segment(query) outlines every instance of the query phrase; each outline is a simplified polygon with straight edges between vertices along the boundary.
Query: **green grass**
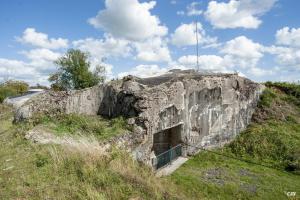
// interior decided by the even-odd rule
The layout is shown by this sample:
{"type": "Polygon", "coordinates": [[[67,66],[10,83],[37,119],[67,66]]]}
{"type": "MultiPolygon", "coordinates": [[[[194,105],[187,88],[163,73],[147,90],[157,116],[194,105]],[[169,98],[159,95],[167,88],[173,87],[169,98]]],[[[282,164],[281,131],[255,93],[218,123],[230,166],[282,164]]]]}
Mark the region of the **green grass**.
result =
{"type": "Polygon", "coordinates": [[[262,163],[284,170],[292,171],[292,172],[300,174],[300,124],[293,121],[288,121],[284,122],[280,121],[270,120],[262,124],[254,124],[250,126],[247,130],[242,133],[230,144],[224,148],[224,151],[231,152],[236,156],[257,162],[262,163]]]}
{"type": "Polygon", "coordinates": [[[300,106],[298,93],[300,86],[283,83],[269,83],[263,94],[253,117],[253,123],[233,141],[229,144],[222,148],[211,151],[202,152],[192,158],[167,179],[174,182],[183,190],[185,194],[193,199],[199,199],[203,198],[212,199],[288,199],[285,192],[296,192],[298,196],[293,199],[299,199],[300,191],[300,106]]]}
{"type": "Polygon", "coordinates": [[[97,117],[70,115],[64,115],[53,117],[36,117],[31,123],[12,124],[12,109],[0,104],[0,199],[124,199],[247,199],[288,199],[285,192],[296,192],[297,196],[291,199],[299,199],[300,187],[299,163],[300,159],[300,110],[297,93],[292,91],[298,91],[297,86],[289,86],[289,90],[280,88],[274,83],[268,83],[268,88],[264,93],[253,117],[253,123],[233,141],[223,148],[202,152],[193,157],[171,175],[163,178],[156,178],[150,169],[134,161],[128,154],[115,149],[111,155],[101,155],[96,152],[84,152],[77,149],[64,149],[59,146],[34,144],[24,139],[24,133],[30,128],[37,125],[42,125],[52,130],[58,135],[69,134],[94,135],[100,140],[106,139],[130,130],[123,118],[108,120],[97,117]]]}
{"type": "Polygon", "coordinates": [[[263,92],[263,95],[262,95],[258,105],[258,107],[270,107],[272,103],[274,98],[276,97],[276,93],[271,89],[270,88],[266,88],[263,92]]]}
{"type": "Polygon", "coordinates": [[[286,82],[266,82],[265,86],[266,85],[268,87],[274,87],[278,88],[286,93],[287,95],[292,96],[293,96],[299,99],[300,97],[300,88],[299,84],[290,83],[286,82]]]}
{"type": "Polygon", "coordinates": [[[0,118],[1,122],[0,127],[0,133],[5,131],[9,129],[9,128],[13,126],[12,125],[11,120],[13,116],[12,112],[12,108],[8,106],[6,106],[0,103],[0,118]]]}
{"type": "MultiPolygon", "coordinates": [[[[28,129],[28,124],[24,124],[12,125],[11,112],[8,111],[7,116],[0,118],[0,199],[24,199],[28,200],[51,199],[73,199],[71,200],[101,199],[186,199],[175,185],[164,180],[155,177],[149,168],[135,162],[128,154],[115,149],[111,155],[102,155],[97,152],[81,152],[75,149],[64,149],[60,146],[46,145],[38,145],[24,139],[24,134],[28,129]]],[[[119,126],[120,122],[117,120],[113,122],[114,126],[119,126]]]]}
{"type": "Polygon", "coordinates": [[[261,166],[226,157],[209,152],[202,152],[197,155],[188,161],[173,174],[168,179],[179,186],[186,196],[188,196],[192,199],[287,199],[285,192],[291,191],[300,194],[300,176],[295,175],[287,172],[261,166]]]}
{"type": "Polygon", "coordinates": [[[90,116],[74,114],[65,114],[59,115],[54,117],[42,116],[35,117],[32,122],[33,126],[39,125],[43,125],[59,136],[67,134],[74,135],[93,136],[99,140],[105,140],[124,133],[132,131],[130,126],[129,126],[124,118],[120,117],[109,120],[102,118],[98,116],[90,116]]]}

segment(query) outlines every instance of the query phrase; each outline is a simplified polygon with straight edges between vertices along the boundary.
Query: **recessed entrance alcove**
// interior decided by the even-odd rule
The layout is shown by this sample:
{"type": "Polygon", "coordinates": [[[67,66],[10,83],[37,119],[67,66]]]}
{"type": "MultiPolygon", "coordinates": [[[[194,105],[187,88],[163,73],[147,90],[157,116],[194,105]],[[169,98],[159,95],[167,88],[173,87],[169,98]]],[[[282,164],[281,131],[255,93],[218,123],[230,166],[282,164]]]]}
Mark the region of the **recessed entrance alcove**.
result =
{"type": "Polygon", "coordinates": [[[153,150],[156,157],[156,161],[153,163],[156,167],[157,169],[162,167],[168,164],[173,160],[177,158],[182,155],[182,141],[181,137],[182,129],[182,125],[179,125],[168,129],[166,129],[153,135],[153,150]]]}

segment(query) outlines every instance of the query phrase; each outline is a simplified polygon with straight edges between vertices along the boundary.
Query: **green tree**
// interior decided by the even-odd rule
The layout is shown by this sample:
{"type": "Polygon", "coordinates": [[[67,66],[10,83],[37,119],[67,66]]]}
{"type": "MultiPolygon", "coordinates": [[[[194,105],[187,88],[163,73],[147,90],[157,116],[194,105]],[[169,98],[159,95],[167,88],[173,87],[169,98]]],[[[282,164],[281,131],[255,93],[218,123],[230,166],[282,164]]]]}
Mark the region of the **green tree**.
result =
{"type": "Polygon", "coordinates": [[[97,66],[94,72],[89,71],[91,65],[89,61],[89,54],[75,49],[70,49],[65,55],[61,57],[57,60],[55,62],[59,67],[58,71],[50,76],[48,80],[52,83],[51,88],[55,90],[60,90],[81,89],[91,87],[105,81],[105,68],[102,66],[97,66]]]}
{"type": "Polygon", "coordinates": [[[5,98],[19,95],[23,94],[27,92],[29,88],[29,86],[26,82],[13,80],[9,80],[5,82],[1,84],[0,85],[0,103],[2,103],[3,102],[5,98]]]}
{"type": "Polygon", "coordinates": [[[29,84],[23,81],[11,80],[7,80],[9,81],[6,81],[3,85],[16,91],[16,93],[21,94],[22,94],[28,91],[29,87],[29,84]]]}

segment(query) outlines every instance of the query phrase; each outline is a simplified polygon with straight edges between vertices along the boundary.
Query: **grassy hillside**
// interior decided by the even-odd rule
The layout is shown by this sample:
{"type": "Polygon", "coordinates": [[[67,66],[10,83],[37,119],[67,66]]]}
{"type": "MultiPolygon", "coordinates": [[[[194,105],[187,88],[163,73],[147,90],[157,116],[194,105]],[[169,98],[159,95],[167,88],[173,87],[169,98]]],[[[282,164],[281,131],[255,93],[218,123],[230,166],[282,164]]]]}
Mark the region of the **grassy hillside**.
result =
{"type": "Polygon", "coordinates": [[[122,118],[109,121],[100,118],[71,115],[67,115],[55,118],[38,117],[30,123],[12,125],[12,109],[0,104],[0,199],[130,199],[134,200],[143,199],[299,199],[300,189],[300,177],[299,173],[300,153],[300,111],[299,86],[291,84],[275,83],[267,83],[268,87],[264,93],[253,117],[253,123],[231,143],[220,149],[202,152],[192,158],[169,177],[156,178],[150,169],[136,162],[126,153],[116,150],[110,155],[101,155],[96,152],[84,151],[52,145],[40,145],[24,140],[24,133],[30,128],[41,125],[50,129],[57,135],[67,134],[71,135],[78,134],[92,135],[101,141],[130,129],[122,118]],[[287,197],[286,192],[296,192],[297,197],[287,197]]]}
{"type": "Polygon", "coordinates": [[[186,194],[194,199],[204,198],[213,199],[288,199],[286,192],[296,192],[298,197],[288,197],[292,199],[299,199],[300,193],[300,91],[300,85],[281,83],[267,83],[267,88],[264,93],[253,117],[253,123],[232,142],[223,148],[212,151],[201,152],[186,163],[173,174],[169,178],[169,180],[176,183],[186,194]]]}
{"type": "MultiPolygon", "coordinates": [[[[111,155],[102,155],[95,152],[80,152],[75,149],[64,149],[59,146],[49,145],[40,145],[24,140],[24,134],[32,124],[26,124],[12,125],[12,114],[11,109],[0,104],[0,199],[24,199],[28,200],[37,199],[80,199],[84,200],[89,199],[186,199],[175,184],[170,183],[163,179],[156,178],[150,169],[137,163],[126,153],[115,150],[111,155]]],[[[58,131],[64,130],[66,124],[71,118],[53,119],[46,122],[42,120],[43,124],[56,122],[56,127],[60,127],[58,131]]],[[[79,118],[83,121],[71,129],[70,133],[85,129],[90,130],[93,123],[83,126],[85,119],[79,118]]],[[[112,122],[107,124],[101,121],[104,131],[111,128],[118,127],[119,122],[112,122]]],[[[77,117],[72,116],[72,124],[77,117]]]]}

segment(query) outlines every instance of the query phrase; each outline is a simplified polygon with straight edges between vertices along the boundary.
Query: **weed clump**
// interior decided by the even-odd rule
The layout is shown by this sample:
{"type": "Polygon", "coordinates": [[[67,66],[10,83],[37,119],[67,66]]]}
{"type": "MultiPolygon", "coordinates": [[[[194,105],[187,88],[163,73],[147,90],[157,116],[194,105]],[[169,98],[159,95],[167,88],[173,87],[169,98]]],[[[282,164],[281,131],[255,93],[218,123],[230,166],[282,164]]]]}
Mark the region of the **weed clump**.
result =
{"type": "Polygon", "coordinates": [[[114,136],[128,132],[130,132],[132,128],[123,117],[120,117],[108,120],[100,117],[101,116],[91,116],[75,114],[63,114],[50,117],[45,115],[37,116],[32,120],[32,124],[37,125],[46,125],[49,129],[54,131],[57,135],[70,134],[74,135],[76,134],[90,136],[95,136],[97,139],[102,140],[108,139],[114,136]]]}

